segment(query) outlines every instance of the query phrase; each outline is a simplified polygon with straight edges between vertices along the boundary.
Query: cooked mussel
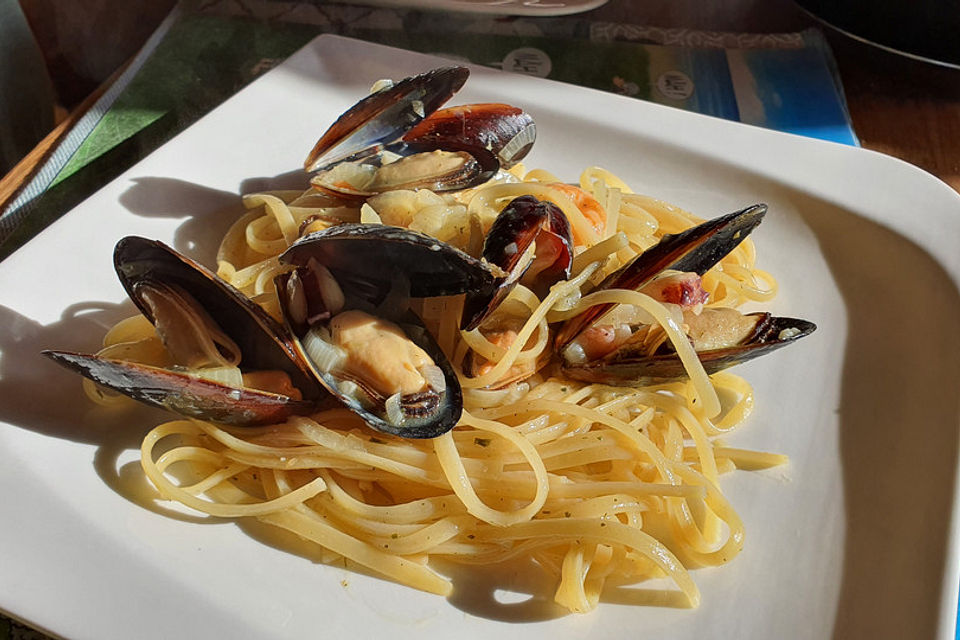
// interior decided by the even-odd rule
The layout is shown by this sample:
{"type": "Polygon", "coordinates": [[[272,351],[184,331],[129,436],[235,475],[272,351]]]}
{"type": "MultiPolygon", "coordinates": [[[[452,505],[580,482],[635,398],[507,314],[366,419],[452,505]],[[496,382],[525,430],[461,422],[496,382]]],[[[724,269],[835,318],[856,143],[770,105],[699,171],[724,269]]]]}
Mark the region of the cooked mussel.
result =
{"type": "Polygon", "coordinates": [[[515,198],[500,212],[486,236],[482,257],[489,264],[501,268],[506,274],[497,279],[493,291],[479,289],[469,292],[465,299],[461,325],[464,330],[471,330],[479,326],[502,302],[517,283],[522,282],[541,297],[558,281],[569,278],[573,255],[573,243],[570,225],[565,215],[555,204],[528,195],[515,198]]]}
{"type": "MultiPolygon", "coordinates": [[[[688,374],[676,353],[661,337],[659,348],[652,353],[642,347],[642,341],[620,347],[600,359],[576,364],[564,363],[564,371],[573,379],[615,385],[641,386],[685,378],[688,374]]],[[[694,340],[694,347],[706,373],[711,374],[745,362],[783,347],[813,332],[817,326],[806,320],[783,317],[775,317],[768,313],[740,315],[742,325],[747,328],[745,337],[725,342],[714,348],[698,349],[694,340]]]]}
{"type": "Polygon", "coordinates": [[[125,237],[117,243],[114,254],[115,269],[130,298],[155,327],[170,357],[170,367],[160,367],[111,357],[56,351],[43,352],[54,360],[102,385],[145,403],[187,416],[238,426],[248,426],[280,422],[291,415],[309,413],[327,394],[297,357],[283,328],[259,307],[208,270],[161,243],[137,237],[125,237]],[[245,377],[221,382],[221,372],[238,366],[245,377]]]}
{"type": "Polygon", "coordinates": [[[310,182],[319,190],[347,198],[363,198],[389,190],[428,188],[435,191],[447,191],[468,188],[488,180],[502,167],[509,167],[527,154],[535,139],[535,126],[531,117],[520,109],[502,104],[465,105],[436,111],[466,82],[469,72],[465,67],[447,67],[410,77],[366,97],[338,118],[317,143],[305,161],[305,169],[317,173],[310,182]]]}
{"type": "Polygon", "coordinates": [[[302,356],[325,387],[378,431],[410,438],[434,438],[454,427],[462,412],[462,396],[456,372],[421,321],[407,307],[410,298],[458,294],[474,288],[492,290],[495,275],[481,261],[426,235],[398,227],[347,224],[314,233],[297,240],[279,259],[298,268],[277,278],[277,289],[286,321],[302,356]]]}
{"type": "MultiPolygon", "coordinates": [[[[708,296],[700,285],[700,277],[738,245],[762,220],[766,212],[766,205],[756,205],[706,222],[678,234],[665,235],[660,242],[605,279],[595,290],[627,289],[640,291],[659,301],[672,304],[677,314],[676,323],[685,326],[687,335],[707,373],[712,373],[768,353],[810,334],[816,328],[813,323],[800,319],[774,317],[767,313],[745,315],[734,309],[704,308],[708,296]]],[[[555,342],[565,373],[575,379],[613,384],[647,385],[686,377],[686,372],[664,331],[641,312],[627,309],[626,314],[613,303],[594,306],[567,321],[560,329],[555,342]]]]}

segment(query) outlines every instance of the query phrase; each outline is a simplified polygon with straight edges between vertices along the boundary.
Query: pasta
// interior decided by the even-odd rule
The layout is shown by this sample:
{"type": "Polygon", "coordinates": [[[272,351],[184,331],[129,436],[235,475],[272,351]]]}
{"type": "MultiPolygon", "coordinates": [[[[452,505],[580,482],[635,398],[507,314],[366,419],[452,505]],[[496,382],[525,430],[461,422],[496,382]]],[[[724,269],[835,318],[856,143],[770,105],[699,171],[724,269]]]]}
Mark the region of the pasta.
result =
{"type": "MultiPolygon", "coordinates": [[[[432,440],[409,440],[374,432],[346,408],[332,408],[267,427],[230,428],[196,420],[177,420],[155,427],[142,442],[143,470],[163,497],[216,517],[251,517],[292,532],[323,547],[329,562],[341,557],[408,586],[448,596],[452,583],[430,566],[432,557],[475,566],[527,558],[556,578],[555,601],[575,613],[595,609],[605,589],[667,577],[676,597],[695,608],[701,597],[689,569],[728,563],[744,546],[744,525],[720,489],[720,475],[739,469],[755,470],[786,463],[782,455],[733,449],[723,440],[752,412],[753,392],[746,380],[725,371],[708,378],[667,307],[641,292],[621,290],[585,292],[661,237],[700,222],[694,216],[667,203],[634,193],[615,175],[596,167],[585,170],[576,188],[541,170],[527,171],[520,165],[491,183],[455,194],[403,191],[375,196],[360,208],[348,208],[315,192],[283,191],[244,196],[245,213],[223,238],[217,260],[217,273],[276,317],[280,314],[272,277],[285,270],[276,257],[304,231],[321,229],[347,221],[378,222],[421,230],[475,255],[498,212],[513,197],[529,194],[555,203],[570,220],[576,245],[572,276],[542,296],[519,284],[484,329],[459,330],[462,296],[423,300],[416,309],[455,368],[463,372],[464,414],[454,430],[432,440]],[[551,325],[600,302],[614,302],[650,314],[662,329],[657,339],[673,341],[691,379],[644,388],[617,387],[569,380],[551,362],[551,325]]],[[[755,248],[749,238],[702,278],[712,306],[732,307],[774,297],[776,280],[755,266],[755,248]]],[[[132,318],[108,333],[106,347],[145,362],[164,358],[151,324],[132,318]]],[[[89,384],[89,391],[103,401],[103,394],[89,384]]]]}

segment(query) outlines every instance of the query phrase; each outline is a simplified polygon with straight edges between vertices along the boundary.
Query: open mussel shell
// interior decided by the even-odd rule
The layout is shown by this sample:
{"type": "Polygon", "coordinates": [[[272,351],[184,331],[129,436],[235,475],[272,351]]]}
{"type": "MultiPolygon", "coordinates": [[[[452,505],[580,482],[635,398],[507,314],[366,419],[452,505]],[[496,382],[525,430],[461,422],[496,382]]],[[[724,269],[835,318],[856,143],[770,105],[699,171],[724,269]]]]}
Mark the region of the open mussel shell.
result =
{"type": "Polygon", "coordinates": [[[527,195],[514,198],[498,215],[486,236],[482,257],[486,263],[502,268],[506,275],[497,279],[494,291],[478,290],[469,292],[465,298],[461,326],[465,330],[471,330],[479,326],[503,301],[532,265],[549,252],[550,265],[541,265],[535,288],[537,294],[542,296],[552,284],[569,277],[573,254],[573,242],[569,223],[562,211],[555,204],[527,195]],[[527,252],[534,245],[534,259],[527,252]]]}
{"type": "MultiPolygon", "coordinates": [[[[634,356],[619,357],[615,354],[594,362],[563,366],[563,373],[576,380],[621,386],[643,386],[683,379],[689,376],[675,352],[638,357],[634,356]]],[[[812,333],[816,328],[815,324],[805,320],[782,317],[774,317],[767,314],[750,314],[762,316],[752,337],[742,344],[726,348],[698,351],[697,355],[707,373],[711,374],[772,352],[812,333]]]]}
{"type": "Polygon", "coordinates": [[[437,148],[434,143],[400,143],[386,148],[401,157],[389,163],[381,164],[382,156],[354,163],[344,162],[326,171],[322,171],[311,178],[311,185],[315,190],[337,198],[349,200],[366,198],[386,191],[429,189],[436,192],[461,190],[483,183],[493,177],[499,169],[500,165],[493,151],[454,141],[437,148]]]}
{"type": "MultiPolygon", "coordinates": [[[[767,210],[766,205],[757,204],[703,223],[677,234],[666,234],[660,242],[605,279],[595,290],[614,289],[639,290],[657,276],[667,270],[703,275],[742,242],[762,220],[767,210]]],[[[574,379],[618,385],[640,386],[684,378],[688,375],[678,355],[671,348],[662,348],[653,354],[639,354],[624,346],[598,360],[574,364],[564,361],[562,366],[565,373],[574,379]]],[[[748,315],[757,319],[750,335],[729,346],[698,350],[697,355],[707,373],[713,373],[771,352],[808,335],[816,329],[813,323],[800,319],[773,317],[768,312],[748,315]]],[[[607,304],[593,307],[562,325],[556,341],[559,353],[588,327],[593,325],[615,305],[607,304]]]]}
{"type": "MultiPolygon", "coordinates": [[[[294,287],[303,287],[311,278],[301,276],[301,270],[278,275],[275,282],[285,320],[294,338],[294,344],[299,356],[310,368],[312,375],[335,397],[377,431],[406,438],[422,439],[440,436],[453,428],[461,416],[463,403],[462,392],[456,373],[439,346],[417,316],[408,310],[399,317],[387,318],[415,345],[424,351],[441,372],[444,380],[443,390],[437,391],[429,389],[402,397],[398,408],[392,417],[384,404],[389,401],[361,378],[352,377],[336,367],[326,368],[312,358],[305,345],[307,330],[317,326],[327,326],[340,313],[346,313],[359,306],[366,314],[370,310],[377,317],[367,301],[346,299],[344,308],[323,313],[325,304],[324,293],[318,290],[301,292],[308,300],[304,305],[304,310],[320,319],[312,326],[298,318],[299,313],[291,310],[294,287]],[[294,278],[300,280],[295,286],[290,285],[294,278]]],[[[391,358],[391,354],[384,353],[384,358],[391,358]]]]}
{"type": "Polygon", "coordinates": [[[280,263],[305,266],[312,258],[330,270],[344,289],[352,295],[360,295],[375,304],[391,290],[397,287],[409,287],[408,296],[415,298],[454,295],[471,291],[492,291],[497,277],[503,275],[501,271],[431,236],[404,228],[373,224],[343,224],[301,237],[280,256],[280,263]]]}
{"type": "MultiPolygon", "coordinates": [[[[658,243],[606,278],[596,287],[595,291],[614,289],[638,290],[658,275],[667,270],[704,274],[743,241],[762,220],[767,210],[766,204],[756,204],[738,211],[710,220],[679,233],[664,235],[658,243]]],[[[559,353],[585,329],[592,325],[616,305],[611,303],[594,306],[564,323],[557,335],[556,343],[559,353]]]]}
{"type": "Polygon", "coordinates": [[[294,386],[301,390],[305,398],[312,399],[318,396],[319,392],[302,365],[297,361],[286,330],[258,305],[202,265],[184,256],[161,242],[129,235],[118,242],[114,254],[115,269],[129,297],[149,320],[155,324],[150,306],[142,299],[141,292],[143,285],[153,282],[179,287],[200,304],[205,312],[236,342],[242,354],[242,369],[279,370],[288,374],[294,386]]]}
{"type": "Polygon", "coordinates": [[[138,401],[185,416],[240,427],[264,425],[279,423],[294,415],[308,414],[316,409],[316,402],[298,401],[287,396],[249,388],[231,388],[217,382],[196,377],[182,372],[92,355],[60,351],[43,351],[44,355],[103,386],[112,389],[138,401]]]}
{"type": "MultiPolygon", "coordinates": [[[[369,224],[344,224],[304,236],[280,256],[281,263],[297,266],[296,272],[279,275],[276,284],[285,320],[302,359],[311,364],[313,374],[332,393],[377,430],[407,438],[432,438],[446,432],[455,425],[462,411],[462,394],[456,372],[423,324],[407,307],[410,298],[454,295],[477,289],[490,291],[501,272],[453,247],[427,235],[399,227],[369,224]],[[360,376],[349,379],[336,363],[324,368],[311,359],[302,342],[308,330],[327,328],[347,311],[359,311],[395,324],[407,339],[425,352],[442,374],[444,384],[401,397],[402,419],[391,418],[382,401],[384,396],[360,376]],[[357,396],[355,386],[361,387],[362,400],[357,396]]],[[[384,359],[394,359],[392,352],[383,354],[384,359]]]]}
{"type": "Polygon", "coordinates": [[[328,394],[313,379],[305,365],[299,361],[284,328],[259,307],[207,269],[160,242],[137,237],[125,237],[115,246],[114,259],[116,271],[130,298],[153,324],[157,324],[152,308],[143,298],[143,292],[150,288],[175,288],[189,295],[236,344],[242,356],[239,366],[244,370],[278,370],[287,374],[291,382],[302,394],[304,400],[296,400],[288,396],[255,389],[233,387],[194,375],[185,370],[162,368],[100,356],[54,351],[43,352],[55,361],[113,390],[150,405],[170,410],[182,415],[238,426],[251,426],[279,422],[291,415],[307,413],[328,394]]]}
{"type": "Polygon", "coordinates": [[[446,67],[405,79],[393,86],[367,96],[340,117],[322,137],[304,162],[307,171],[316,172],[310,183],[319,191],[346,200],[355,200],[392,190],[426,188],[439,192],[465,189],[486,182],[501,169],[511,167],[528,153],[536,139],[536,128],[531,116],[522,110],[505,104],[494,103],[466,105],[437,110],[465,81],[469,73],[465,67],[446,67]]]}
{"type": "Polygon", "coordinates": [[[309,173],[320,170],[347,159],[353,159],[377,153],[386,145],[397,141],[415,125],[442,106],[466,82],[470,71],[464,67],[444,67],[404,79],[390,87],[368,95],[339,117],[317,142],[305,161],[304,166],[309,173]]]}

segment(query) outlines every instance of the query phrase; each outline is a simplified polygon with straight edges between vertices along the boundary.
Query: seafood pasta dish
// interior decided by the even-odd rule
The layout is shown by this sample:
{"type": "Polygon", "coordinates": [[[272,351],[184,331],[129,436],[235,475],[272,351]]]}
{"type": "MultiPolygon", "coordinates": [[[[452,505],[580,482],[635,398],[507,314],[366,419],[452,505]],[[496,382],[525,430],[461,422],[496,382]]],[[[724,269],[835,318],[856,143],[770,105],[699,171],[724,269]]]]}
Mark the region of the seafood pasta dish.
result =
{"type": "Polygon", "coordinates": [[[744,524],[721,490],[721,474],[783,465],[785,456],[736,448],[728,437],[749,416],[755,400],[749,383],[729,368],[792,343],[816,329],[809,321],[738,310],[770,301],[777,291],[774,277],[757,268],[751,233],[767,212],[760,203],[707,221],[651,196],[639,195],[609,170],[589,166],[578,176],[558,176],[522,163],[537,137],[532,116],[504,103],[442,107],[467,80],[467,69],[449,66],[393,83],[383,82],[333,123],[306,158],[309,188],[246,195],[213,265],[201,265],[158,241],[133,236],[120,239],[113,254],[117,275],[141,314],[114,325],[97,355],[48,350],[47,356],[80,373],[91,400],[112,405],[136,400],[171,411],[171,419],[148,432],[141,446],[142,468],[161,496],[214,517],[259,519],[318,545],[327,561],[353,562],[393,581],[442,596],[453,589],[440,566],[522,562],[555,577],[554,601],[573,612],[590,611],[603,599],[604,590],[649,581],[695,608],[701,599],[690,569],[729,563],[744,545],[744,524]]]}

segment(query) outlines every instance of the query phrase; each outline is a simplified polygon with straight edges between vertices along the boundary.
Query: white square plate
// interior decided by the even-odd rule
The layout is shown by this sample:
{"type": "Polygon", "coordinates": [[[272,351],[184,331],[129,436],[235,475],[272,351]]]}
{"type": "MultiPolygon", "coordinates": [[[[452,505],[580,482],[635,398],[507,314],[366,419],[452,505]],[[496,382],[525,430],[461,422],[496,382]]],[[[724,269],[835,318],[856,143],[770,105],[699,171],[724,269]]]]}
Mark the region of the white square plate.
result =
{"type": "Polygon", "coordinates": [[[756,234],[761,266],[778,276],[782,290],[772,310],[816,321],[820,330],[797,345],[739,368],[756,389],[757,410],[732,444],[787,453],[792,463],[781,471],[725,476],[723,485],[747,526],[746,549],[728,567],[693,572],[704,599],[699,610],[653,608],[606,601],[591,615],[564,615],[551,605],[551,590],[532,596],[529,575],[485,572],[456,578],[455,595],[447,600],[287,552],[261,527],[203,518],[151,504],[136,459],[140,437],[165,416],[158,412],[112,415],[89,406],[75,376],[38,355],[45,348],[94,350],[108,325],[132,311],[112,270],[111,251],[118,238],[130,234],[159,238],[210,265],[219,238],[240,209],[239,194],[287,181],[324,128],[381,77],[401,77],[443,64],[436,58],[323,35],[87,200],[0,265],[0,608],[37,625],[72,638],[286,637],[494,638],[745,638],[952,637],[957,607],[958,571],[956,511],[960,397],[960,196],[918,169],[880,154],[723,121],[569,85],[478,68],[453,103],[504,101],[524,107],[535,116],[540,137],[528,161],[573,182],[583,167],[597,164],[613,170],[634,187],[710,218],[755,202],[768,202],[771,212],[756,234]]]}

